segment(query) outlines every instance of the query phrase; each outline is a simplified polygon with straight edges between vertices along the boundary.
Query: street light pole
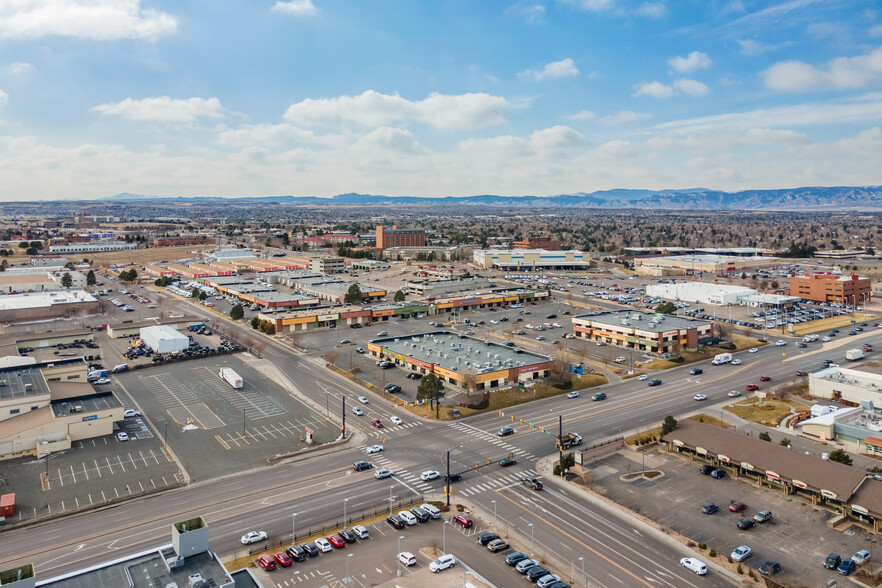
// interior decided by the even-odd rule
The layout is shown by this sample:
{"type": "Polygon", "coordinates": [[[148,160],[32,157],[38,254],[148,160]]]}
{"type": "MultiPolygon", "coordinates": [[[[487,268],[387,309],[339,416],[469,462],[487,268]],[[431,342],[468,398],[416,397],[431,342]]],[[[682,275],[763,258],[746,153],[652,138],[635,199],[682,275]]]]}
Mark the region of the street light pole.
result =
{"type": "Polygon", "coordinates": [[[494,507],[494,530],[498,532],[498,527],[497,508],[497,504],[496,500],[491,501],[494,507]]]}
{"type": "Polygon", "coordinates": [[[344,514],[343,529],[346,529],[347,519],[347,508],[348,498],[344,498],[344,514]]]}
{"type": "Polygon", "coordinates": [[[446,555],[446,527],[448,523],[447,519],[444,519],[442,530],[443,535],[442,536],[442,550],[444,555],[446,555]]]}
{"type": "Polygon", "coordinates": [[[329,392],[330,391],[326,390],[326,418],[329,419],[329,392]]]}
{"type": "Polygon", "coordinates": [[[531,533],[531,548],[530,557],[532,557],[534,552],[534,527],[533,523],[529,523],[528,526],[530,527],[531,533]]]}
{"type": "Polygon", "coordinates": [[[581,579],[582,587],[585,588],[585,583],[584,562],[584,557],[580,557],[578,558],[581,563],[581,579]]]}
{"type": "Polygon", "coordinates": [[[349,553],[346,560],[346,576],[343,581],[345,582],[343,583],[347,583],[350,581],[349,574],[349,558],[350,558],[354,555],[353,553],[349,553]]]}
{"type": "Polygon", "coordinates": [[[293,545],[296,541],[296,517],[297,513],[296,512],[292,512],[292,543],[293,545]]]}
{"type": "Polygon", "coordinates": [[[404,538],[403,536],[399,536],[398,541],[398,550],[396,554],[396,559],[398,563],[398,568],[397,575],[401,577],[401,563],[398,554],[400,554],[400,540],[404,538]]]}

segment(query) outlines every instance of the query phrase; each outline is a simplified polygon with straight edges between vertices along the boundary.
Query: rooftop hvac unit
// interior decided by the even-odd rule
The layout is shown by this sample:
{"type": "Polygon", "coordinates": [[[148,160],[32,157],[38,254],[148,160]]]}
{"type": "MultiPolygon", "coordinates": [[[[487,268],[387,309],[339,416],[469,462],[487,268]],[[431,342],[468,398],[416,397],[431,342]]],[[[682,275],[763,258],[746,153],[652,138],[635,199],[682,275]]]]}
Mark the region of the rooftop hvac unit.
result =
{"type": "Polygon", "coordinates": [[[632,316],[633,320],[637,320],[637,321],[641,320],[642,316],[640,313],[634,313],[632,316]]]}
{"type": "Polygon", "coordinates": [[[399,342],[399,338],[395,338],[394,341],[396,343],[398,343],[399,342]]]}

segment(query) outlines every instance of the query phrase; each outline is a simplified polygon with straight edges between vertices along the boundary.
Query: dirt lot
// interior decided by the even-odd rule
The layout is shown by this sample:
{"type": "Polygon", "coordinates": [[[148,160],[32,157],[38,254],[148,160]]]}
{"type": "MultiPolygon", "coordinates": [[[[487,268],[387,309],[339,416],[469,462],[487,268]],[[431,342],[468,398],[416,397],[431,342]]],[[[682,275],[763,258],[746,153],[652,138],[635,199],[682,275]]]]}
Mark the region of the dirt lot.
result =
{"type": "Polygon", "coordinates": [[[93,261],[96,266],[108,266],[116,264],[130,264],[135,263],[140,265],[165,260],[171,263],[179,259],[197,257],[200,252],[214,249],[215,245],[193,245],[182,247],[166,247],[91,254],[81,254],[93,261]]]}

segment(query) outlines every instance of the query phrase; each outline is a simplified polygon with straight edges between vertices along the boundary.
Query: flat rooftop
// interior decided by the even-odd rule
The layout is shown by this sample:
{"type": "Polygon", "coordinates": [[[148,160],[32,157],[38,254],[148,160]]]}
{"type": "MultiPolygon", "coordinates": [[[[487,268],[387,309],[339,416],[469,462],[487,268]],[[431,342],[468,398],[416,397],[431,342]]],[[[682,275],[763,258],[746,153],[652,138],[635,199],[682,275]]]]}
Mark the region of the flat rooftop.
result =
{"type": "Polygon", "coordinates": [[[173,569],[168,568],[165,560],[177,558],[174,549],[169,545],[153,551],[140,553],[127,558],[115,560],[99,567],[76,572],[38,583],[39,587],[64,588],[118,588],[122,587],[143,588],[165,587],[175,585],[182,588],[190,586],[189,577],[194,574],[199,574],[212,586],[221,586],[229,583],[230,579],[222,565],[208,552],[190,556],[184,559],[180,566],[173,569]]]}
{"type": "Polygon", "coordinates": [[[701,264],[715,264],[745,262],[749,261],[766,263],[769,265],[776,265],[779,259],[771,257],[764,257],[750,256],[740,257],[710,254],[697,254],[691,255],[670,256],[644,259],[642,263],[647,265],[654,261],[675,262],[679,264],[686,264],[690,263],[701,264]]]}
{"type": "Polygon", "coordinates": [[[316,301],[316,297],[297,294],[289,294],[273,291],[261,292],[256,298],[262,302],[275,303],[297,301],[297,302],[310,301],[316,301]]]}
{"type": "Polygon", "coordinates": [[[97,298],[83,290],[62,290],[56,291],[10,295],[0,296],[0,311],[7,311],[31,308],[38,308],[61,304],[78,303],[97,302],[97,298]]]}
{"type": "Polygon", "coordinates": [[[371,340],[370,343],[380,346],[392,352],[400,354],[456,372],[478,374],[533,365],[550,361],[550,357],[518,348],[514,348],[484,340],[447,331],[441,330],[401,337],[389,337],[371,340]]]}
{"type": "Polygon", "coordinates": [[[82,407],[74,411],[86,414],[109,409],[119,408],[123,406],[113,393],[108,392],[100,394],[94,394],[54,401],[51,402],[54,415],[58,417],[69,415],[72,407],[82,407]]]}
{"type": "Polygon", "coordinates": [[[24,367],[15,367],[0,369],[0,400],[23,398],[30,396],[44,395],[49,394],[49,388],[39,368],[35,366],[26,366],[24,367]]]}
{"type": "Polygon", "coordinates": [[[599,312],[573,316],[574,320],[579,319],[616,327],[627,326],[636,330],[655,333],[661,333],[676,330],[688,329],[708,324],[708,321],[675,316],[652,313],[643,313],[631,311],[616,311],[612,312],[599,312]]]}

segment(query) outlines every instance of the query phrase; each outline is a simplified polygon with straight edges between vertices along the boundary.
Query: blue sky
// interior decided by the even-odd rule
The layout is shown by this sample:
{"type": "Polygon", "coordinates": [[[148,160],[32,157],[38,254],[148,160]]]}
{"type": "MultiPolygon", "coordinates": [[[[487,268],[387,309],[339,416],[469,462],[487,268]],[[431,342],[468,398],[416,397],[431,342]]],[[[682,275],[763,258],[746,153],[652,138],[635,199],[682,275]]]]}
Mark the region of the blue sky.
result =
{"type": "Polygon", "coordinates": [[[333,195],[352,191],[393,195],[552,194],[619,188],[662,189],[700,187],[733,190],[825,185],[882,185],[882,5],[873,0],[571,0],[415,2],[411,0],[0,0],[0,200],[106,197],[121,192],[175,196],[333,195]]]}

